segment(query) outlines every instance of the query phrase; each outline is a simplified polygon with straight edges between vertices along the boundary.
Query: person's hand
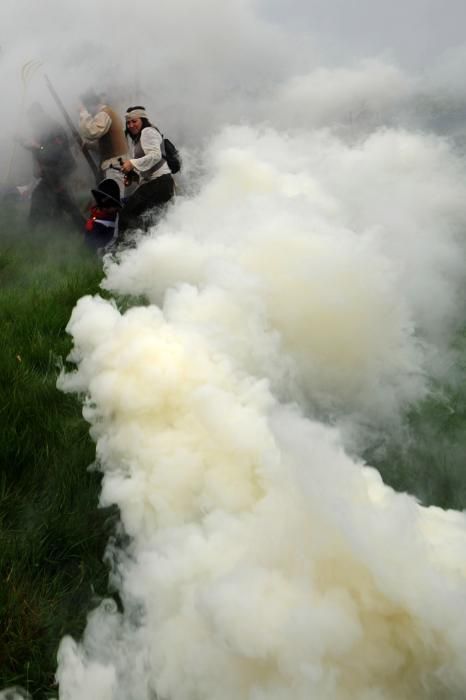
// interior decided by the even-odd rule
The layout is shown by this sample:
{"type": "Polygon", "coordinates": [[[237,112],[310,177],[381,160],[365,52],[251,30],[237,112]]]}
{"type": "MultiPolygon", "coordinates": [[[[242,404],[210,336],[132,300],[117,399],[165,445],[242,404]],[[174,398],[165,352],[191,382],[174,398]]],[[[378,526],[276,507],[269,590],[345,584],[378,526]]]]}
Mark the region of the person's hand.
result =
{"type": "Polygon", "coordinates": [[[127,160],[123,162],[121,166],[121,170],[125,173],[127,173],[131,172],[134,168],[134,167],[130,160],[127,160]]]}

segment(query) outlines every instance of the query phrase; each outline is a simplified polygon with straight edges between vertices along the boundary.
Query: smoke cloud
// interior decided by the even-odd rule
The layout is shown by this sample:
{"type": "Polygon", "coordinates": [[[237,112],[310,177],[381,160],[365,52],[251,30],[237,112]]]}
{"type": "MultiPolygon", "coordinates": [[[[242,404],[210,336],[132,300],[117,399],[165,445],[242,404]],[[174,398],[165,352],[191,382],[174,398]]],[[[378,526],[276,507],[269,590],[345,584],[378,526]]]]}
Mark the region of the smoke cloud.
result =
{"type": "Polygon", "coordinates": [[[99,698],[192,697],[355,698],[459,697],[465,686],[463,663],[466,629],[458,613],[466,584],[463,560],[466,535],[464,514],[421,507],[413,497],[393,492],[372,469],[345,451],[348,424],[355,433],[368,424],[386,426],[429,390],[428,380],[449,361],[445,341],[458,321],[456,301],[463,272],[461,232],[466,212],[458,179],[463,167],[446,142],[438,137],[385,128],[352,145],[325,130],[285,136],[276,130],[229,126],[210,144],[196,194],[180,198],[153,232],[116,260],[107,259],[104,287],[115,295],[144,295],[149,303],[120,312],[115,302],[91,296],[79,301],[70,321],[77,371],[60,378],[61,388],[88,396],[83,411],[96,441],[98,460],[104,473],[101,504],[118,503],[129,546],[110,548],[114,581],[123,600],[124,613],[106,602],[91,614],[82,645],[66,637],[60,648],[58,677],[63,698],[73,700],[97,693],[99,698]]]}
{"type": "MultiPolygon", "coordinates": [[[[69,322],[76,370],[60,376],[60,389],[81,395],[103,475],[101,505],[118,504],[122,527],[107,549],[111,583],[122,604],[107,599],[90,614],[83,640],[62,639],[57,675],[61,700],[250,699],[404,700],[465,696],[466,625],[461,614],[466,588],[466,525],[463,513],[422,506],[414,496],[393,491],[360,456],[375,435],[400,428],[404,411],[432,392],[432,381],[447,377],[452,364],[451,337],[463,319],[464,234],[465,223],[463,133],[452,115],[465,98],[455,88],[463,49],[454,44],[463,9],[452,19],[431,1],[429,25],[438,28],[435,40],[423,21],[410,49],[384,3],[385,30],[372,23],[369,2],[358,2],[343,45],[338,48],[335,15],[346,11],[340,2],[295,4],[238,2],[220,9],[212,1],[94,5],[88,0],[63,12],[55,0],[33,5],[23,0],[4,18],[6,35],[12,37],[21,11],[26,18],[21,40],[3,45],[2,70],[16,76],[27,59],[41,60],[71,110],[82,88],[103,87],[120,107],[141,101],[184,150],[185,168],[176,202],[149,235],[135,239],[135,247],[105,260],[104,295],[80,299],[69,322]],[[361,29],[372,37],[365,51],[360,44],[361,29]],[[418,69],[429,54],[429,76],[418,69]]],[[[5,81],[7,99],[19,106],[24,85],[5,81]]],[[[27,97],[46,99],[40,74],[27,85],[27,97]]],[[[422,12],[415,1],[407,12],[422,12]]]]}
{"type": "Polygon", "coordinates": [[[225,4],[220,13],[213,0],[177,0],[168,6],[137,0],[129,4],[118,0],[110,4],[85,1],[65,7],[57,0],[43,0],[40,4],[26,0],[19,0],[13,5],[0,7],[0,68],[4,101],[8,108],[0,119],[3,146],[7,149],[15,132],[28,128],[24,121],[24,106],[38,99],[55,118],[62,118],[46,87],[42,74],[47,73],[73,118],[77,116],[78,95],[90,88],[104,93],[121,112],[131,103],[143,101],[156,121],[187,147],[196,147],[226,123],[265,122],[289,129],[343,123],[357,129],[363,114],[372,123],[430,123],[433,111],[443,114],[448,106],[465,104],[466,94],[459,78],[464,52],[461,31],[465,12],[459,0],[450,0],[448,12],[437,0],[411,0],[401,19],[397,10],[380,1],[359,0],[348,7],[339,0],[283,3],[279,0],[266,3],[244,0],[225,4]],[[24,80],[23,68],[32,61],[39,67],[24,80]]]}

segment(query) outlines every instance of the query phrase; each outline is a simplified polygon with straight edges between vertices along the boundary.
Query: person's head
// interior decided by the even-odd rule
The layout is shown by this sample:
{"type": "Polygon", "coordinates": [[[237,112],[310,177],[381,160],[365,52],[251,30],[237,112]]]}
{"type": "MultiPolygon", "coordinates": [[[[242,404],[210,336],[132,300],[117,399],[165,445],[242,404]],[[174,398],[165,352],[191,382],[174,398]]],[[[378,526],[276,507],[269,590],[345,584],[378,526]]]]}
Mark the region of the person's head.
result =
{"type": "Polygon", "coordinates": [[[85,108],[90,112],[96,111],[101,103],[101,96],[97,94],[94,90],[91,89],[81,95],[81,101],[85,108]]]}
{"type": "Polygon", "coordinates": [[[151,125],[146,110],[144,106],[137,105],[137,106],[128,107],[125,115],[126,127],[125,133],[130,136],[133,140],[137,139],[143,129],[151,125]]]}

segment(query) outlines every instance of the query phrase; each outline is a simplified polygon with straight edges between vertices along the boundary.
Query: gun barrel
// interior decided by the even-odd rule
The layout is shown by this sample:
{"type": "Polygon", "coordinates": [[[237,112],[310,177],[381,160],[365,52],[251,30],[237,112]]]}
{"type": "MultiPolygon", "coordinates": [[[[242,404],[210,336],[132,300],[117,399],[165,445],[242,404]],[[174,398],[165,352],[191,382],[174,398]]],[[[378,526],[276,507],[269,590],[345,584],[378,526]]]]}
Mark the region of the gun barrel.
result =
{"type": "Polygon", "coordinates": [[[76,142],[77,142],[82,153],[92,171],[97,184],[100,180],[100,171],[92,157],[87,146],[83,142],[78,131],[69,116],[63,104],[51,82],[48,76],[44,75],[45,80],[49,90],[61,112],[76,142]]]}

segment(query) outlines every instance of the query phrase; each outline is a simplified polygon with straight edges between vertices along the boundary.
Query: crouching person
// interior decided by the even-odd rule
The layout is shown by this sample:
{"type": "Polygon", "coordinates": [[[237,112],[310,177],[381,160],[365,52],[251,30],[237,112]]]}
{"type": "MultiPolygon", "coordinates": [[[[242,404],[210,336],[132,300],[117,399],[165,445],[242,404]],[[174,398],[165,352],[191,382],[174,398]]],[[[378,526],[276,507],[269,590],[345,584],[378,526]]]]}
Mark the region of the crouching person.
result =
{"type": "Polygon", "coordinates": [[[97,188],[91,190],[96,203],[90,210],[90,216],[86,223],[85,240],[88,246],[100,254],[118,235],[119,215],[122,206],[120,198],[120,191],[118,183],[113,179],[107,178],[100,182],[97,188]]]}
{"type": "Polygon", "coordinates": [[[174,195],[174,182],[171,171],[163,154],[162,135],[155,126],[150,123],[145,108],[141,106],[128,107],[125,117],[126,121],[126,133],[130,140],[130,159],[123,162],[122,167],[128,182],[136,180],[138,184],[137,189],[128,197],[120,214],[119,231],[119,239],[123,238],[125,231],[130,228],[146,228],[151,223],[149,212],[157,214],[174,195]]]}

